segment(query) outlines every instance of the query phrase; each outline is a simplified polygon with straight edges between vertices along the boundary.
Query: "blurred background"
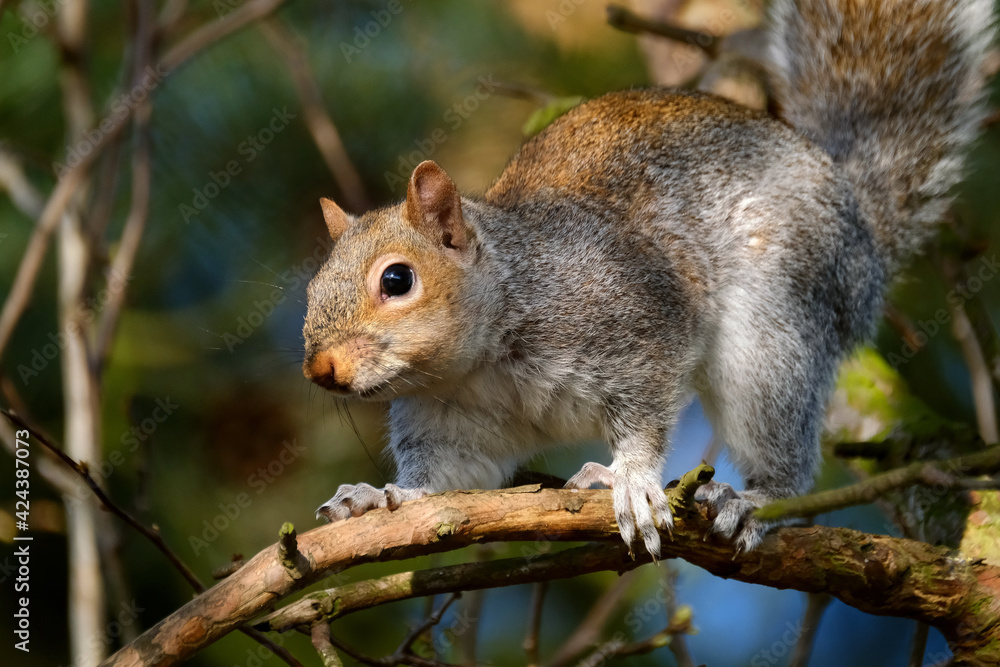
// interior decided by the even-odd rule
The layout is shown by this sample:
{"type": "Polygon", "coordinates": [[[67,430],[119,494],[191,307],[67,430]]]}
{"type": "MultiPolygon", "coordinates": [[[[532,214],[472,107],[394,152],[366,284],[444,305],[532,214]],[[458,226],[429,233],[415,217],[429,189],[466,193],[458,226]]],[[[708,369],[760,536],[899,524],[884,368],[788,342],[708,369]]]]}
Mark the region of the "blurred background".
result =
{"type": "MultiPolygon", "coordinates": [[[[0,302],[15,299],[15,279],[51,194],[71,177],[81,179],[57,221],[20,317],[0,339],[0,401],[72,451],[80,409],[66,402],[66,392],[97,406],[77,453],[114,502],[157,531],[203,582],[238,553],[248,558],[275,541],[282,521],[305,531],[317,525],[314,509],[342,483],[392,481],[392,463],[382,457],[384,409],[370,405],[341,405],[304,380],[300,371],[305,286],[329,247],[317,200],[328,195],[353,212],[399,200],[412,166],[430,157],[442,165],[467,195],[484,192],[525,137],[574,102],[613,90],[654,84],[701,85],[754,106],[767,106],[767,91],[753,62],[759,46],[753,35],[706,48],[613,29],[600,0],[301,0],[285,2],[223,0],[112,3],[0,1],[0,302]],[[90,364],[73,352],[81,339],[90,342],[90,364]],[[82,372],[84,391],[69,391],[82,372]],[[83,338],[66,328],[82,321],[83,338]]],[[[108,654],[192,598],[191,587],[146,540],[111,517],[33,441],[30,500],[32,640],[28,655],[12,648],[15,513],[14,460],[9,448],[0,453],[0,629],[0,663],[29,666],[72,664],[69,622],[74,607],[68,573],[72,526],[94,521],[97,613],[77,640],[86,655],[108,654]]],[[[932,326],[959,283],[986,362],[987,394],[995,393],[999,281],[994,281],[1000,132],[995,121],[978,141],[943,241],[913,267],[895,291],[876,345],[920,399],[949,421],[982,427],[967,355],[946,322],[932,326]]],[[[621,581],[609,573],[553,583],[545,600],[540,640],[543,663],[554,657],[595,607],[608,611],[598,643],[623,633],[627,641],[644,639],[667,627],[671,610],[654,595],[666,577],[676,576],[676,604],[690,606],[698,633],[685,639],[695,665],[787,665],[801,631],[806,595],[725,581],[683,562],[643,568],[621,581]]],[[[463,596],[436,630],[434,644],[444,661],[520,665],[532,588],[516,587],[463,596]]],[[[907,665],[914,623],[868,616],[834,601],[823,616],[810,665],[907,665]]],[[[758,0],[636,0],[633,11],[720,37],[757,25],[762,9],[758,0]]],[[[334,635],[372,657],[389,655],[428,610],[423,600],[353,614],[333,624],[334,635]]],[[[682,419],[664,480],[673,479],[713,453],[711,433],[696,402],[682,419]]],[[[496,545],[411,562],[364,566],[346,574],[350,581],[410,569],[521,553],[519,545],[496,545]]],[[[191,661],[202,666],[280,664],[249,639],[235,632],[191,661]]],[[[594,443],[540,457],[533,469],[568,478],[586,460],[610,461],[605,446],[594,443]]],[[[820,517],[823,522],[884,534],[896,529],[884,513],[871,506],[820,517]]],[[[823,469],[820,486],[841,486],[853,480],[851,469],[831,457],[823,469]]],[[[306,637],[290,634],[277,640],[306,664],[320,664],[306,637]]],[[[661,648],[628,664],[674,665],[673,653],[661,648]]],[[[946,659],[945,643],[932,631],[924,664],[946,659]]],[[[717,479],[740,483],[721,453],[717,479]]]]}

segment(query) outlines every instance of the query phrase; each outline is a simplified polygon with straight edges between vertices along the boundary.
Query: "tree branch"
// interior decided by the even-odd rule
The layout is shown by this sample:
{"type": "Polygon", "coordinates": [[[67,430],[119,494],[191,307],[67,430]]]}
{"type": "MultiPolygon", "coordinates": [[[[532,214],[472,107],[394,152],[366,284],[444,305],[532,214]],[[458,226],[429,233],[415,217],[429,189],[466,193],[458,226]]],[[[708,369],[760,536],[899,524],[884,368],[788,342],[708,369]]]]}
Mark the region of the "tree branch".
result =
{"type": "MultiPolygon", "coordinates": [[[[106,661],[105,665],[166,665],[185,660],[240,625],[272,609],[282,599],[335,572],[366,563],[394,560],[453,550],[472,544],[495,541],[619,541],[609,490],[557,490],[524,487],[499,491],[453,491],[410,502],[393,512],[382,509],[298,535],[296,548],[308,565],[300,578],[294,578],[280,562],[277,544],[267,547],[231,576],[164,619],[106,661]]],[[[734,553],[733,547],[711,532],[706,516],[701,514],[677,519],[672,539],[665,534],[663,557],[680,557],[718,576],[780,588],[829,593],[864,612],[918,619],[940,628],[963,665],[977,665],[1000,659],[1000,568],[958,557],[945,549],[910,540],[865,534],[844,528],[784,528],[772,534],[752,553],[734,553]]]]}
{"type": "Polygon", "coordinates": [[[255,629],[284,632],[297,626],[308,626],[321,621],[328,622],[358,611],[406,599],[513,585],[543,582],[606,570],[624,572],[650,561],[648,555],[635,561],[629,558],[624,544],[595,544],[543,555],[527,560],[523,558],[510,558],[484,562],[469,563],[402,573],[352,583],[308,595],[254,623],[255,629]]]}

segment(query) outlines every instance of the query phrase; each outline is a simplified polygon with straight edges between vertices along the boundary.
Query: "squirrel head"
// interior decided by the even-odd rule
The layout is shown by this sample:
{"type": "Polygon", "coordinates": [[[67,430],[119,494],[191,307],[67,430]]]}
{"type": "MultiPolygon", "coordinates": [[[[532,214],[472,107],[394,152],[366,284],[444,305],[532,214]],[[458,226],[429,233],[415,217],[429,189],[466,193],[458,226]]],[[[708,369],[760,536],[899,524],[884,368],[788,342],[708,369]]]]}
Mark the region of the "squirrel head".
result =
{"type": "Polygon", "coordinates": [[[304,376],[336,394],[382,401],[445,381],[468,369],[469,363],[467,275],[480,253],[475,231],[463,216],[462,201],[455,185],[443,169],[431,160],[418,164],[408,183],[406,200],[394,206],[369,212],[355,219],[329,199],[321,199],[323,214],[334,245],[328,258],[308,287],[308,309],[304,329],[305,347],[304,376]]]}

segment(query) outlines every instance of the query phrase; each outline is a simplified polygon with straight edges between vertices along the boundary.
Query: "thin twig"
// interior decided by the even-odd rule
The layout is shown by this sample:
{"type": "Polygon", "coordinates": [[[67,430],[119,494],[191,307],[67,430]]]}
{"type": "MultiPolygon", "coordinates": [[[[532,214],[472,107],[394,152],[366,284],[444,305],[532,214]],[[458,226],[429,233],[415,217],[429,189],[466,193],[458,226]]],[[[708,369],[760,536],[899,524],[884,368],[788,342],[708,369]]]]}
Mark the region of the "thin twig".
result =
{"type": "MultiPolygon", "coordinates": [[[[77,473],[96,496],[104,507],[150,541],[182,575],[197,592],[203,592],[205,588],[198,578],[166,544],[158,533],[148,528],[137,520],[111,500],[90,474],[85,464],[78,463],[41,433],[31,432],[35,439],[77,473]]],[[[6,409],[0,407],[0,412],[17,426],[30,430],[28,425],[17,415],[6,409]]]]}
{"type": "MultiPolygon", "coordinates": [[[[15,328],[29,301],[51,237],[57,224],[62,220],[64,211],[70,199],[84,179],[86,167],[82,164],[75,169],[69,171],[58,183],[39,217],[23,256],[13,283],[0,315],[0,359],[9,341],[15,328]]],[[[88,167],[94,153],[84,159],[88,167]]]]}
{"type": "MultiPolygon", "coordinates": [[[[974,327],[965,308],[965,299],[948,299],[948,304],[951,315],[951,329],[954,337],[959,344],[969,372],[979,435],[986,444],[995,444],[1000,441],[993,390],[992,376],[974,327]]],[[[969,299],[960,283],[967,278],[966,265],[962,258],[966,247],[957,252],[944,254],[940,261],[940,268],[946,280],[954,290],[969,299]]],[[[952,211],[952,225],[959,237],[965,241],[966,246],[975,247],[962,223],[961,217],[952,211]]]]}
{"type": "Polygon", "coordinates": [[[479,622],[482,617],[482,610],[486,593],[485,589],[478,589],[463,595],[462,609],[459,613],[463,621],[462,632],[456,634],[458,657],[461,664],[468,665],[479,664],[476,658],[477,648],[477,642],[479,635],[479,622]]]}
{"type": "Polygon", "coordinates": [[[634,573],[627,573],[619,578],[612,586],[608,587],[591,607],[588,613],[573,633],[556,652],[550,663],[551,667],[558,667],[569,664],[584,651],[597,643],[609,620],[617,608],[632,581],[634,573]]]}
{"type": "Polygon", "coordinates": [[[292,667],[305,667],[302,663],[295,658],[286,648],[277,644],[260,632],[252,628],[245,626],[241,626],[237,629],[246,636],[272,651],[276,656],[292,667]]]}
{"type": "Polygon", "coordinates": [[[522,643],[523,648],[526,654],[528,667],[538,667],[540,663],[540,643],[539,639],[544,601],[548,586],[548,581],[537,582],[533,587],[531,608],[526,635],[522,643]]]}
{"type": "Polygon", "coordinates": [[[461,592],[452,592],[445,600],[437,610],[412,629],[401,643],[397,650],[393,659],[401,663],[407,658],[413,655],[412,646],[422,636],[440,623],[449,606],[461,597],[461,592]]]}
{"type": "Polygon", "coordinates": [[[657,35],[675,41],[692,45],[700,49],[712,59],[718,56],[720,39],[708,33],[683,28],[662,22],[645,18],[624,7],[617,5],[607,5],[607,23],[617,29],[632,33],[647,33],[657,35]]]}
{"type": "MultiPolygon", "coordinates": [[[[669,588],[666,595],[666,603],[667,619],[676,619],[679,611],[677,603],[676,586],[678,570],[669,561],[664,564],[665,571],[663,577],[669,588]]],[[[673,636],[668,648],[674,656],[678,667],[695,667],[695,663],[689,651],[684,633],[680,633],[673,636]]]]}
{"type": "MultiPolygon", "coordinates": [[[[101,503],[103,508],[118,517],[152,543],[167,559],[188,582],[198,594],[206,590],[198,578],[166,544],[158,532],[150,529],[137,520],[111,500],[91,476],[85,465],[78,463],[50,441],[47,437],[32,429],[17,415],[6,409],[0,407],[0,414],[4,415],[15,425],[30,431],[35,439],[79,475],[101,503]]],[[[287,663],[296,667],[303,667],[287,650],[279,646],[253,628],[242,626],[237,628],[246,635],[266,646],[287,663]]]]}
{"type": "Polygon", "coordinates": [[[807,598],[807,605],[803,616],[800,635],[790,662],[789,667],[807,667],[818,632],[819,624],[825,611],[833,597],[826,593],[808,593],[807,598]]]}
{"type": "Polygon", "coordinates": [[[8,193],[15,207],[28,217],[35,219],[41,214],[45,204],[43,197],[27,178],[19,162],[11,152],[4,146],[0,144],[0,188],[8,193]]]}
{"type": "Polygon", "coordinates": [[[95,114],[85,67],[86,60],[87,18],[89,10],[89,0],[74,0],[63,3],[55,18],[55,33],[58,44],[61,61],[60,66],[60,79],[62,90],[62,102],[68,128],[67,135],[71,141],[78,141],[86,130],[90,129],[94,124],[95,114]]]}
{"type": "Polygon", "coordinates": [[[679,619],[671,619],[667,627],[655,634],[645,639],[625,644],[614,640],[597,647],[581,664],[589,665],[600,664],[613,659],[647,654],[662,647],[670,645],[677,636],[688,633],[691,629],[691,618],[689,614],[685,614],[679,619]]]}
{"type": "MultiPolygon", "coordinates": [[[[328,633],[323,638],[328,640],[335,647],[349,656],[357,662],[374,667],[394,667],[398,665],[405,665],[411,667],[458,667],[432,659],[425,659],[413,653],[410,649],[413,642],[429,628],[439,623],[444,612],[451,603],[460,596],[455,592],[443,603],[441,607],[410,632],[393,655],[378,659],[365,656],[328,633]]],[[[310,631],[315,632],[315,623],[310,631]]]]}
{"type": "MultiPolygon", "coordinates": [[[[34,470],[55,490],[65,496],[72,496],[80,490],[80,482],[60,461],[43,449],[46,455],[41,460],[34,463],[34,470]]],[[[30,433],[45,433],[30,417],[13,383],[7,377],[0,377],[0,392],[12,408],[14,412],[20,414],[30,433]]],[[[3,441],[9,453],[14,457],[16,448],[15,434],[10,422],[0,419],[0,437],[3,441]]]]}
{"type": "Polygon", "coordinates": [[[836,457],[845,458],[860,458],[883,459],[889,456],[893,453],[893,442],[888,441],[866,442],[838,442],[833,444],[833,453],[836,457]]]}
{"type": "Polygon", "coordinates": [[[910,317],[891,302],[886,302],[884,309],[884,315],[888,323],[900,336],[907,345],[915,351],[919,350],[927,343],[927,338],[917,331],[910,317]]]}
{"type": "Polygon", "coordinates": [[[926,623],[917,622],[909,659],[909,667],[922,667],[924,663],[924,658],[929,632],[929,627],[926,623]]]}
{"type": "Polygon", "coordinates": [[[996,444],[1000,439],[997,422],[996,407],[994,400],[992,378],[982,348],[976,336],[971,322],[962,303],[948,301],[952,314],[952,332],[962,351],[970,374],[978,428],[981,438],[988,444],[996,444]]]}
{"type": "Polygon", "coordinates": [[[282,59],[290,75],[303,108],[306,124],[316,146],[335,180],[348,207],[359,213],[370,208],[371,202],[366,192],[361,178],[348,155],[340,134],[324,105],[321,91],[308,60],[308,55],[285,24],[279,18],[271,17],[260,22],[260,29],[282,59]]]}
{"type": "MultiPolygon", "coordinates": [[[[135,112],[135,143],[133,165],[133,199],[123,235],[120,252],[115,261],[131,250],[129,237],[134,228],[136,211],[140,209],[143,220],[149,199],[150,179],[148,128],[150,104],[148,95],[135,112]]],[[[132,58],[130,83],[134,86],[138,85],[152,57],[152,36],[155,17],[152,0],[132,0],[126,5],[130,24],[132,58]]],[[[106,577],[113,592],[118,596],[120,605],[132,599],[121,556],[122,536],[111,525],[97,544],[106,577]]],[[[99,336],[86,363],[96,397],[92,402],[95,415],[92,420],[95,424],[99,423],[99,388],[109,340],[102,347],[99,336]]],[[[88,216],[88,227],[85,232],[84,241],[87,251],[87,267],[97,264],[97,248],[105,230],[92,227],[98,221],[92,216],[88,216]]],[[[113,323],[117,318],[124,281],[120,284],[112,283],[113,278],[109,278],[109,300],[102,316],[101,329],[105,328],[109,320],[113,323]]],[[[96,460],[100,454],[100,444],[97,440],[93,457],[76,457],[82,460],[96,460]]],[[[121,150],[115,150],[107,162],[116,163],[121,150]]],[[[85,511],[95,512],[93,505],[87,505],[85,511]]],[[[134,636],[135,628],[129,625],[128,632],[134,636]]],[[[116,276],[116,270],[112,268],[111,276],[116,276]]],[[[120,149],[118,140],[113,145],[120,149]]],[[[106,516],[99,519],[104,523],[106,516]]]]}
{"type": "Polygon", "coordinates": [[[91,252],[97,262],[106,263],[106,251],[103,244],[108,226],[114,213],[119,191],[118,186],[122,158],[124,153],[123,140],[126,133],[121,132],[108,142],[104,150],[101,162],[94,176],[93,197],[88,214],[88,241],[91,247],[91,252]]]}
{"type": "Polygon", "coordinates": [[[546,106],[558,99],[556,95],[542,89],[522,83],[514,82],[500,82],[494,86],[497,94],[516,99],[520,99],[530,101],[539,106],[546,106]]]}
{"type": "MultiPolygon", "coordinates": [[[[112,262],[107,279],[109,298],[101,314],[94,349],[93,365],[99,369],[103,368],[109,354],[127,290],[128,277],[132,269],[148,217],[151,188],[151,155],[149,125],[153,107],[149,95],[134,110],[134,145],[132,161],[132,190],[130,207],[124,226],[118,250],[112,262]]],[[[151,2],[136,2],[136,34],[132,72],[132,85],[139,85],[152,59],[152,43],[155,19],[151,2]]]]}
{"type": "Polygon", "coordinates": [[[909,465],[876,475],[850,486],[799,497],[775,501],[756,511],[756,516],[763,520],[774,520],[782,518],[809,517],[843,508],[870,502],[893,490],[917,484],[932,486],[959,487],[963,482],[961,476],[972,477],[1000,472],[1000,446],[992,446],[982,451],[939,461],[917,461],[909,465]]]}
{"type": "Polygon", "coordinates": [[[230,562],[213,570],[211,575],[214,580],[219,580],[224,579],[230,576],[240,569],[245,563],[242,554],[236,554],[230,562]]]}
{"type": "Polygon", "coordinates": [[[169,36],[182,20],[187,9],[187,0],[165,0],[162,7],[157,20],[156,36],[157,40],[169,36]]]}
{"type": "Polygon", "coordinates": [[[267,16],[279,8],[286,0],[250,0],[219,20],[214,18],[189,34],[168,50],[159,61],[159,67],[167,72],[172,72],[199,52],[203,51],[227,38],[236,32],[256,21],[267,16]]]}
{"type": "Polygon", "coordinates": [[[354,660],[359,663],[373,667],[380,667],[384,664],[381,660],[368,657],[360,653],[331,634],[330,639],[331,644],[338,650],[346,654],[354,660]]]}
{"type": "Polygon", "coordinates": [[[325,622],[320,622],[313,625],[311,629],[311,639],[313,645],[320,657],[324,667],[342,667],[342,663],[334,647],[331,642],[331,634],[329,624],[325,622]]]}

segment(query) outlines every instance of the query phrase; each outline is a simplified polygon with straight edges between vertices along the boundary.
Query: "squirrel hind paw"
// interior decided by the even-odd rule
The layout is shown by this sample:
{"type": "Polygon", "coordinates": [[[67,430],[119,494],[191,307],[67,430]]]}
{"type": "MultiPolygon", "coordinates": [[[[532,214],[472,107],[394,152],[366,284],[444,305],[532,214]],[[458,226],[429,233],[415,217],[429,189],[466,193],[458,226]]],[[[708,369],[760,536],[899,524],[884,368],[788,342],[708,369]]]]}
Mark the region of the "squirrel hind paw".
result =
{"type": "Polygon", "coordinates": [[[728,484],[714,481],[703,486],[696,495],[698,499],[707,501],[715,516],[711,530],[734,542],[737,552],[751,552],[759,546],[767,532],[778,524],[760,521],[753,516],[753,512],[765,503],[766,499],[754,492],[737,492],[728,484]]]}

